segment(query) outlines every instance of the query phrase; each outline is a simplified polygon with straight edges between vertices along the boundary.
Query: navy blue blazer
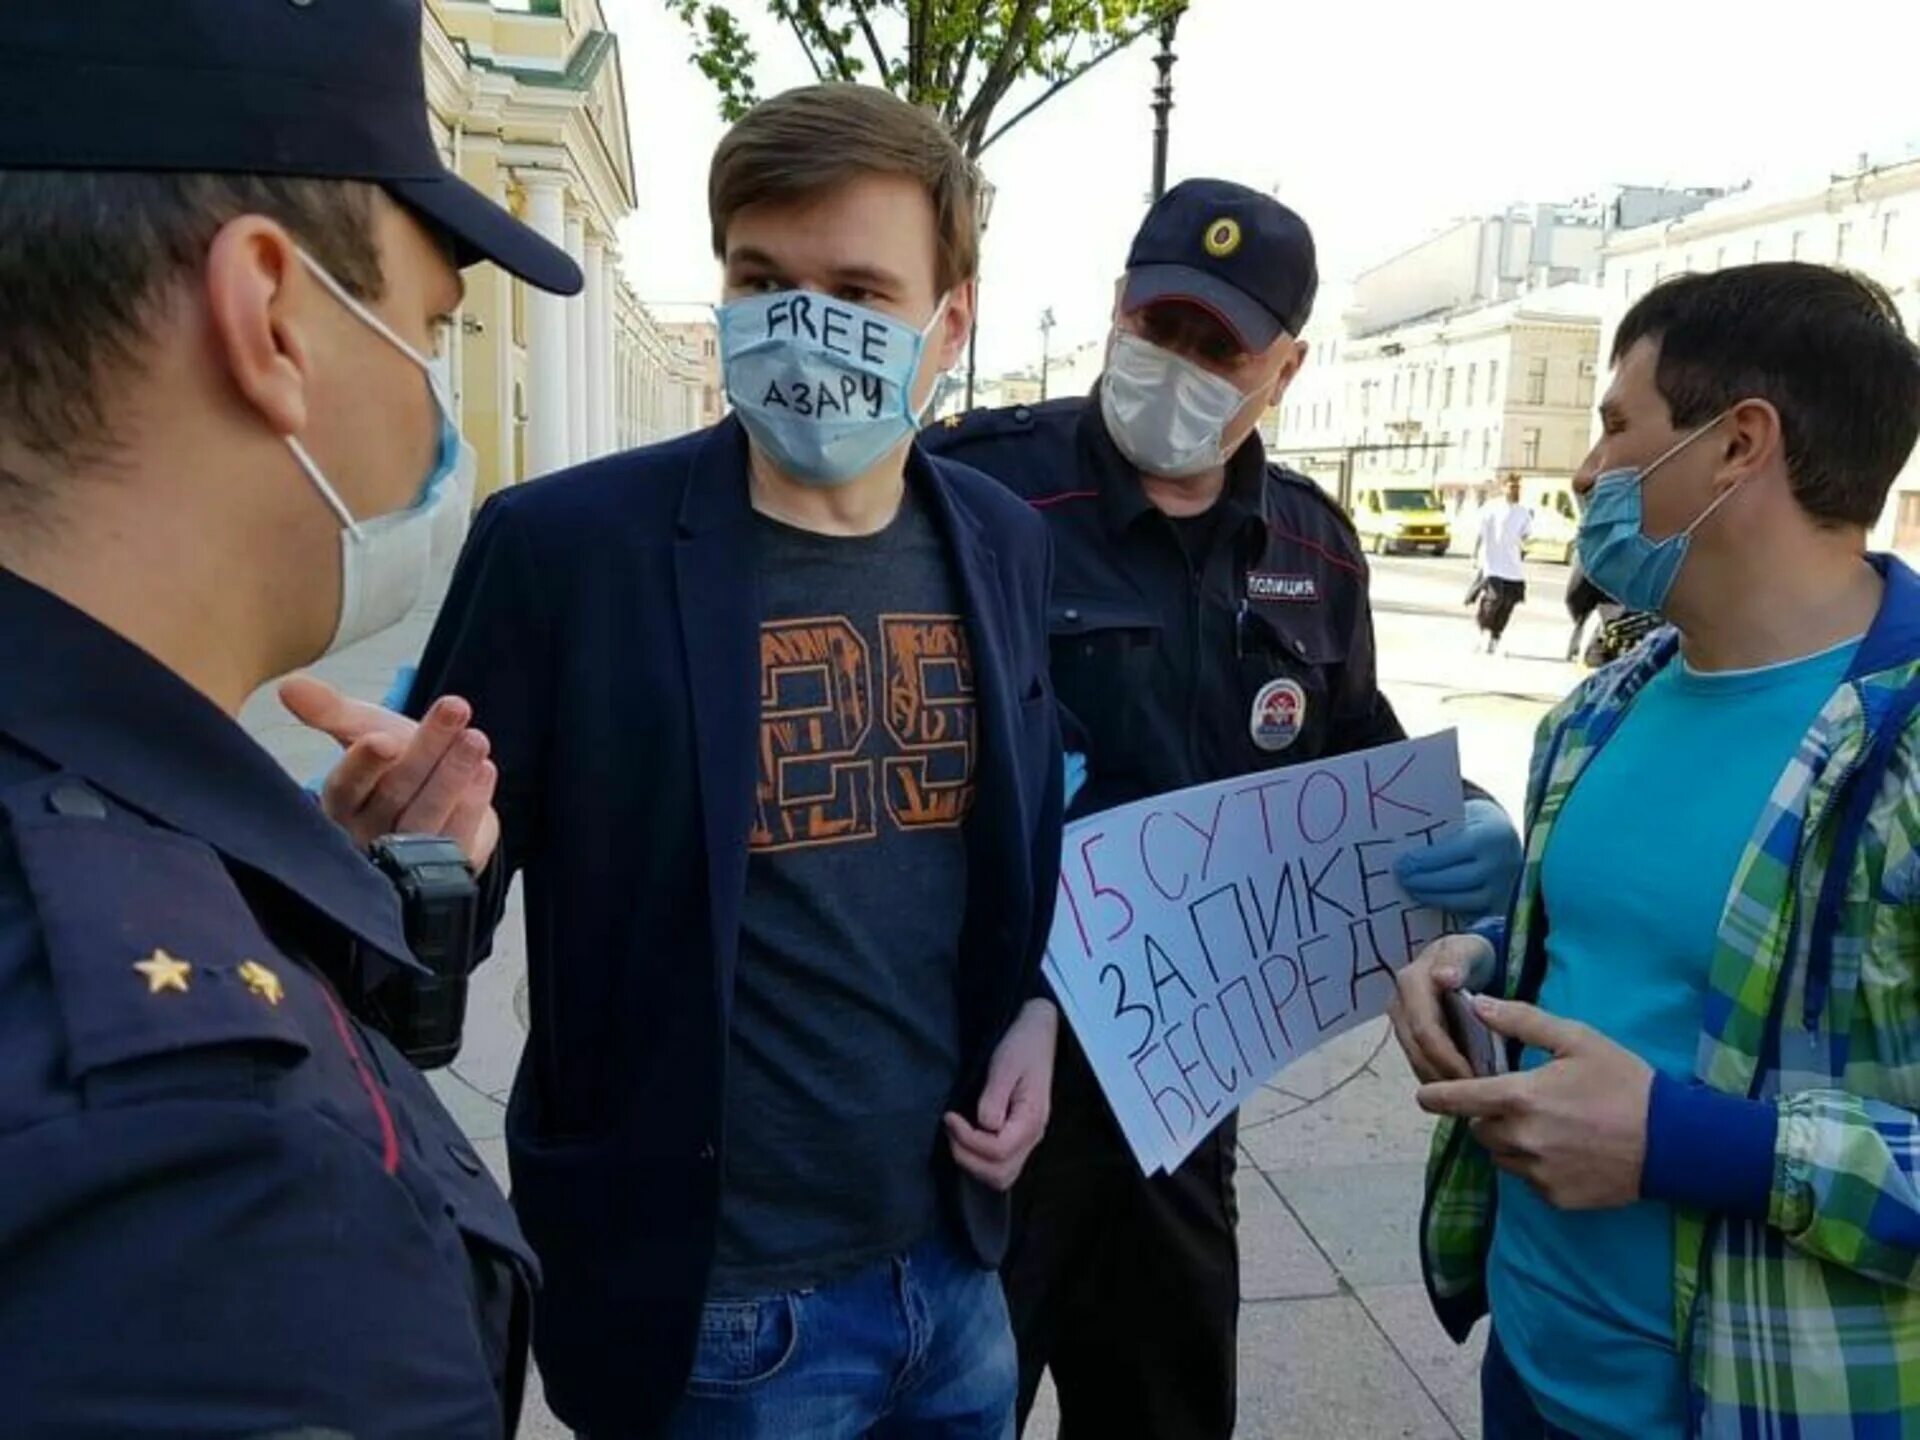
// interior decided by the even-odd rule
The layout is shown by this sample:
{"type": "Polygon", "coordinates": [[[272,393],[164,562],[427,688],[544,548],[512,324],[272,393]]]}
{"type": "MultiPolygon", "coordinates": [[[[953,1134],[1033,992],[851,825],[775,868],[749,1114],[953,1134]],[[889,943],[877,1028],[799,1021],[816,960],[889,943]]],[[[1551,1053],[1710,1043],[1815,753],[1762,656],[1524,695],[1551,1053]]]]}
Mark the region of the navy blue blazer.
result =
{"type": "MultiPolygon", "coordinates": [[[[760,625],[744,430],[732,419],[716,428],[499,493],[482,509],[424,659],[409,706],[416,716],[442,693],[468,698],[501,770],[502,853],[488,880],[496,909],[514,872],[525,874],[531,1030],[506,1120],[514,1202],[546,1274],[535,1322],[535,1348],[554,1410],[576,1428],[645,1434],[673,1411],[691,1365],[713,1252],[722,1144],[721,1103],[757,765],[760,625]]],[[[1047,652],[1048,535],[1042,520],[990,478],[914,449],[907,473],[946,535],[968,613],[982,737],[975,806],[967,823],[969,902],[958,958],[963,1070],[954,1105],[972,1114],[993,1049],[1037,981],[1057,884],[1063,772],[1047,652]]],[[[942,1153],[942,1191],[952,1224],[985,1266],[1000,1260],[1007,1232],[1006,1200],[963,1176],[942,1153]]]]}

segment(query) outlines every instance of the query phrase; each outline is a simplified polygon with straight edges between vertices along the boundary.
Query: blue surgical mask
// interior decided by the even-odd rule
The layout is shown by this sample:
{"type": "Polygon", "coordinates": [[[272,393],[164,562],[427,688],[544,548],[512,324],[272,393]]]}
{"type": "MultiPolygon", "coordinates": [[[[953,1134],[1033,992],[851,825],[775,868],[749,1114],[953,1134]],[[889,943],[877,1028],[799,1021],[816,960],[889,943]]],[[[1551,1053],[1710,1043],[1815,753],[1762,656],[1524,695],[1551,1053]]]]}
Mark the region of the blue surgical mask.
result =
{"type": "Polygon", "coordinates": [[[1620,467],[1597,475],[1578,530],[1577,543],[1581,565],[1594,584],[1631,611],[1662,612],[1688,552],[1693,534],[1734,492],[1734,486],[1721,493],[1685,530],[1660,541],[1651,540],[1644,532],[1644,484],[1658,468],[1725,418],[1724,411],[1677,442],[1644,468],[1620,467]]]}
{"type": "Polygon", "coordinates": [[[919,330],[879,312],[813,292],[789,291],[749,297],[716,308],[727,396],[753,440],[782,473],[807,486],[830,487],[845,484],[863,474],[918,431],[922,408],[911,397],[927,338],[946,310],[949,297],[942,297],[927,325],[919,330]]]}

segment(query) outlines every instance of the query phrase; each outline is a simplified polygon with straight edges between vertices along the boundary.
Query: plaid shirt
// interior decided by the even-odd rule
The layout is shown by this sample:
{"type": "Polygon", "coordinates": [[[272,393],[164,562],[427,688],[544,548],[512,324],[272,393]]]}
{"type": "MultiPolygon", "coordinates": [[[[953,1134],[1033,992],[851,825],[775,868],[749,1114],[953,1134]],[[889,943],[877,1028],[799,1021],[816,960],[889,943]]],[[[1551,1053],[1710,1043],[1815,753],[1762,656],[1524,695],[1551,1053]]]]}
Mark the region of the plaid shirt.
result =
{"type": "MultiPolygon", "coordinates": [[[[1920,1436],[1920,903],[1920,579],[1898,562],[1876,558],[1888,581],[1882,607],[1847,679],[1827,702],[1767,800],[1739,863],[1718,932],[1696,1064],[1696,1081],[1727,1094],[1770,1103],[1778,1113],[1767,1220],[1676,1207],[1675,1330],[1689,1372],[1694,1436],[1764,1440],[1920,1436]]],[[[1512,998],[1536,997],[1546,965],[1542,865],[1567,797],[1642,687],[1676,656],[1677,635],[1664,630],[1622,663],[1593,677],[1541,724],[1530,773],[1526,864],[1506,933],[1499,988],[1512,998]]],[[[1445,1120],[1435,1135],[1421,1229],[1423,1269],[1438,1317],[1459,1341],[1487,1308],[1484,1274],[1494,1226],[1495,1167],[1462,1122],[1445,1120]]]]}

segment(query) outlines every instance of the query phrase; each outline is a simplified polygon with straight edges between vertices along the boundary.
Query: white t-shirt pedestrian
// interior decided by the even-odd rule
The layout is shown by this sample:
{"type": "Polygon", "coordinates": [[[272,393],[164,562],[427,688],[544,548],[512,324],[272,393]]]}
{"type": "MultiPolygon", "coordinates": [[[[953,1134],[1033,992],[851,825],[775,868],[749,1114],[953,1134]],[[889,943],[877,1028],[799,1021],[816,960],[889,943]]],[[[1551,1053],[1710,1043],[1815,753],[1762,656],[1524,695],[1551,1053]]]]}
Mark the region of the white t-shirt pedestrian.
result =
{"type": "Polygon", "coordinates": [[[1490,578],[1523,582],[1526,577],[1522,544],[1530,532],[1533,513],[1526,505],[1507,501],[1504,497],[1487,506],[1481,517],[1478,547],[1483,573],[1490,578]]]}

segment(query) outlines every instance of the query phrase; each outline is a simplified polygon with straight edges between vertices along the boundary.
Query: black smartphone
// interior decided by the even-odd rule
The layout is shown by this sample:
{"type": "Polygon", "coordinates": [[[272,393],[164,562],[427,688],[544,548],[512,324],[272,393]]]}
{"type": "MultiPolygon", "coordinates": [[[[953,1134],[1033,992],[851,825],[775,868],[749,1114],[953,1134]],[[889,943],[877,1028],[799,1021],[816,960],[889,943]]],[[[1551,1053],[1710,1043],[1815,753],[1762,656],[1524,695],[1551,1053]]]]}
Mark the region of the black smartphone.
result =
{"type": "Polygon", "coordinates": [[[1457,1047],[1468,1061],[1475,1076],[1484,1078],[1506,1073],[1505,1042],[1489,1028],[1474,1009],[1472,992],[1444,991],[1442,997],[1448,1028],[1457,1047]]]}

